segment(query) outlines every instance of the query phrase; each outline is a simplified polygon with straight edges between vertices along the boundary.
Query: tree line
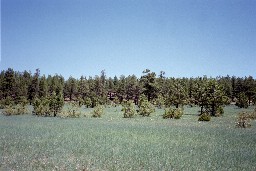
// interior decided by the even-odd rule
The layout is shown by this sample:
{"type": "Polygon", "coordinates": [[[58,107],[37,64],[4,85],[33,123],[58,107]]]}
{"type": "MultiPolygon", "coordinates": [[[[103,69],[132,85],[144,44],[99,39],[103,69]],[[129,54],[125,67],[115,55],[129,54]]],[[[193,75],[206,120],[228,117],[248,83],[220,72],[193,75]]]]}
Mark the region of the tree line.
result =
{"type": "MultiPolygon", "coordinates": [[[[232,103],[236,104],[238,107],[245,108],[252,104],[256,104],[256,80],[251,76],[245,77],[225,76],[221,76],[214,78],[205,76],[193,78],[182,78],[166,77],[165,72],[161,71],[158,75],[148,69],[144,70],[139,78],[134,75],[115,77],[113,78],[107,76],[104,70],[98,75],[91,77],[82,76],[78,79],[71,76],[67,79],[58,74],[45,76],[41,74],[39,68],[33,73],[26,71],[20,72],[9,68],[6,70],[2,70],[0,74],[0,96],[1,104],[6,104],[10,103],[19,104],[25,101],[32,104],[41,99],[53,96],[55,100],[74,101],[87,107],[94,107],[98,105],[115,104],[120,104],[126,101],[131,101],[140,106],[140,101],[146,101],[158,107],[166,106],[168,107],[173,106],[178,108],[184,105],[197,105],[201,107],[201,114],[206,112],[213,116],[223,112],[222,106],[232,103]]],[[[54,102],[52,102],[54,108],[54,102]]]]}

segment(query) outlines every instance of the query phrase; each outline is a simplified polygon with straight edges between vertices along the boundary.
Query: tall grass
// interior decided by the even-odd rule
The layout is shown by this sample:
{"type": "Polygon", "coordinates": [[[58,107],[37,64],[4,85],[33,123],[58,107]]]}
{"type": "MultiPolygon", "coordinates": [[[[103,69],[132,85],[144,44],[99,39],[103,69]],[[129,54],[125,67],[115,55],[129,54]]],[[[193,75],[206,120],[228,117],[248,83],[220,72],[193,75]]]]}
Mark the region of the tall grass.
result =
{"type": "MultiPolygon", "coordinates": [[[[241,129],[235,128],[235,124],[237,113],[241,111],[233,106],[225,107],[225,112],[223,117],[213,118],[209,123],[199,122],[197,114],[198,108],[185,108],[184,114],[180,120],[165,120],[161,118],[165,110],[158,109],[149,117],[136,116],[135,118],[123,118],[123,112],[121,112],[121,107],[105,109],[102,118],[83,117],[66,119],[45,117],[38,117],[30,115],[16,116],[8,117],[0,114],[0,170],[92,170],[256,170],[256,125],[254,120],[250,129],[241,129]]],[[[85,112],[89,112],[93,109],[86,109],[85,112]]],[[[250,108],[246,110],[254,110],[250,108]]]]}

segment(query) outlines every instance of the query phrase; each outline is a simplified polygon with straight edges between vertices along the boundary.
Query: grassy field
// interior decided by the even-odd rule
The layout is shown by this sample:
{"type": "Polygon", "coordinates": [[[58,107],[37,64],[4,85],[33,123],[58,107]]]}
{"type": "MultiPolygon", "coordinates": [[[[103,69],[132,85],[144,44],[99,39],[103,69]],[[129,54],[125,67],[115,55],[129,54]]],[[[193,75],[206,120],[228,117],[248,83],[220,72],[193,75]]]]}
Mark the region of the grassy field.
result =
{"type": "MultiPolygon", "coordinates": [[[[208,123],[197,121],[198,117],[196,114],[199,108],[185,108],[185,115],[179,120],[165,120],[161,118],[164,111],[159,109],[149,117],[144,118],[137,116],[131,119],[122,118],[123,115],[120,107],[114,108],[106,108],[105,113],[102,118],[91,118],[89,112],[93,109],[85,109],[88,115],[87,117],[65,119],[49,117],[38,117],[30,115],[14,116],[8,116],[0,115],[0,170],[113,170],[219,170],[256,170],[256,121],[252,121],[252,127],[247,129],[235,128],[235,124],[237,113],[242,111],[234,106],[227,106],[223,117],[214,118],[208,123]]],[[[251,108],[245,110],[253,110],[252,106],[251,108]]]]}

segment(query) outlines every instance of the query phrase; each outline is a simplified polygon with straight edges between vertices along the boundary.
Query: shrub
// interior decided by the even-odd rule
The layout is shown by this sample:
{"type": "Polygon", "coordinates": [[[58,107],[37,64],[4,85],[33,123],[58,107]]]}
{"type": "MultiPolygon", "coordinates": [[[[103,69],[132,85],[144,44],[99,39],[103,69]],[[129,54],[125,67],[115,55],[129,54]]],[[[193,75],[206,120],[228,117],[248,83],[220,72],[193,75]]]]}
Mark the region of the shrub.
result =
{"type": "Polygon", "coordinates": [[[155,112],[155,108],[154,105],[153,105],[147,100],[143,100],[140,105],[139,110],[139,114],[143,116],[150,116],[151,113],[155,112]]]}
{"type": "Polygon", "coordinates": [[[98,105],[94,108],[92,117],[101,117],[104,111],[104,107],[102,105],[98,105]]]}
{"type": "Polygon", "coordinates": [[[236,107],[237,106],[240,108],[248,108],[249,104],[248,101],[248,97],[244,94],[246,93],[240,93],[238,99],[236,103],[236,107]]]}
{"type": "Polygon", "coordinates": [[[165,100],[163,96],[161,95],[159,95],[157,99],[156,99],[154,103],[156,106],[157,107],[160,109],[164,106],[165,102],[165,100]]]}
{"type": "Polygon", "coordinates": [[[29,102],[25,96],[20,96],[16,101],[16,103],[23,105],[21,106],[26,106],[29,102]]]}
{"type": "Polygon", "coordinates": [[[255,120],[256,118],[256,107],[255,110],[252,112],[242,112],[238,114],[237,122],[236,123],[236,127],[243,128],[251,127],[251,123],[250,122],[251,120],[255,120]]]}
{"type": "Polygon", "coordinates": [[[28,113],[28,109],[27,106],[28,102],[26,98],[22,96],[17,99],[17,101],[13,101],[15,100],[13,99],[12,98],[8,96],[6,99],[1,100],[1,106],[3,109],[3,114],[8,116],[11,115],[19,115],[28,113]],[[19,104],[15,104],[15,102],[17,103],[19,104]]]}
{"type": "Polygon", "coordinates": [[[14,115],[16,113],[13,106],[11,105],[6,105],[8,106],[4,106],[3,113],[3,114],[7,116],[14,115]]]}
{"type": "Polygon", "coordinates": [[[28,113],[28,110],[26,105],[23,105],[19,104],[17,105],[11,105],[5,106],[4,111],[3,109],[3,114],[7,116],[14,115],[20,115],[28,113]]]}
{"type": "Polygon", "coordinates": [[[85,104],[85,102],[80,96],[77,98],[78,106],[80,107],[85,104]]]}
{"type": "Polygon", "coordinates": [[[69,102],[71,103],[67,104],[67,108],[60,113],[59,116],[63,118],[69,117],[76,118],[80,117],[81,113],[81,111],[79,109],[79,104],[75,102],[69,102]]]}
{"type": "Polygon", "coordinates": [[[86,97],[84,101],[85,106],[88,108],[92,106],[92,102],[91,98],[87,97],[86,97]]]}
{"type": "Polygon", "coordinates": [[[146,96],[143,94],[141,94],[139,98],[138,107],[140,107],[141,106],[143,102],[148,101],[146,96]]]}
{"type": "Polygon", "coordinates": [[[122,110],[124,113],[124,118],[132,118],[136,113],[135,105],[130,99],[129,101],[125,101],[123,102],[123,106],[122,110]]]}
{"type": "Polygon", "coordinates": [[[250,117],[250,113],[246,112],[242,112],[238,114],[238,118],[236,123],[236,127],[240,128],[244,128],[251,127],[251,123],[250,122],[251,118],[250,117]]]}
{"type": "Polygon", "coordinates": [[[216,117],[221,116],[224,114],[224,110],[222,106],[219,106],[216,111],[216,115],[214,116],[218,116],[216,117]]]}
{"type": "Polygon", "coordinates": [[[174,119],[180,119],[183,114],[183,110],[180,108],[174,108],[176,109],[171,108],[167,108],[166,107],[165,112],[163,116],[164,119],[169,119],[167,118],[174,119]]]}
{"type": "Polygon", "coordinates": [[[61,111],[64,105],[64,100],[61,94],[56,95],[56,94],[54,91],[53,94],[50,96],[49,101],[49,105],[50,113],[53,114],[54,117],[61,111]]]}
{"type": "Polygon", "coordinates": [[[0,108],[3,109],[9,106],[13,106],[14,104],[14,100],[9,96],[8,95],[5,99],[1,99],[0,104],[0,108]]]}
{"type": "Polygon", "coordinates": [[[33,105],[34,110],[31,112],[35,114],[35,115],[42,116],[46,116],[50,114],[49,101],[46,97],[41,97],[43,98],[38,99],[40,98],[35,98],[35,99],[32,105],[33,105]]]}
{"type": "Polygon", "coordinates": [[[207,113],[202,113],[204,114],[201,114],[198,120],[199,121],[210,121],[211,120],[211,116],[207,113]]]}
{"type": "Polygon", "coordinates": [[[113,101],[115,105],[115,107],[120,104],[120,101],[118,97],[116,96],[113,101]]]}
{"type": "Polygon", "coordinates": [[[250,119],[255,120],[256,120],[256,107],[254,111],[250,113],[250,119]]]}

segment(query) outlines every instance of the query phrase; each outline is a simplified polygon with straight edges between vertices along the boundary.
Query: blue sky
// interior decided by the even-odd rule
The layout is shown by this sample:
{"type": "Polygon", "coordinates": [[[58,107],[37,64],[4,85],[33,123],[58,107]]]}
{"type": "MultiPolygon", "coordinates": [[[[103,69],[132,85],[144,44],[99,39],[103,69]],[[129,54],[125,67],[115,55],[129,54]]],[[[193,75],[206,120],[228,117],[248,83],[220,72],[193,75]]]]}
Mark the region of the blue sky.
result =
{"type": "Polygon", "coordinates": [[[143,70],[147,68],[159,74],[160,71],[165,71],[168,77],[195,77],[205,75],[214,77],[220,75],[251,76],[256,77],[256,0],[152,0],[23,0],[1,0],[1,59],[0,70],[10,67],[17,71],[29,70],[33,73],[36,68],[40,68],[42,74],[60,74],[67,78],[71,75],[78,78],[82,75],[87,76],[99,75],[101,70],[105,70],[107,75],[111,77],[123,75],[127,76],[133,74],[141,76],[143,70]]]}

